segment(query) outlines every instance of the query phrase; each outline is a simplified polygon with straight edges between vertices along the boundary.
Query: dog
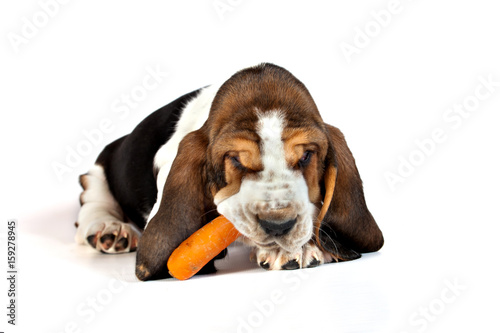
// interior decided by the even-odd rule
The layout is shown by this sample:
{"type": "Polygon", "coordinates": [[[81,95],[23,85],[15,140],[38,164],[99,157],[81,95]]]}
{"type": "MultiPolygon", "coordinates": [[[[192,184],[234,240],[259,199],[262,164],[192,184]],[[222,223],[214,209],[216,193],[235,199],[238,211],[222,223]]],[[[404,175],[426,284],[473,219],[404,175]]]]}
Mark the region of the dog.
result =
{"type": "MultiPolygon", "coordinates": [[[[323,122],[315,102],[303,83],[283,68],[269,63],[265,63],[238,71],[221,85],[208,86],[186,94],[148,116],[130,133],[105,147],[88,173],[80,176],[82,191],[75,239],[78,243],[87,244],[104,253],[123,253],[137,250],[135,275],[142,281],[169,277],[166,264],[171,253],[183,241],[206,223],[220,215],[227,217],[242,235],[238,240],[252,247],[252,256],[262,268],[270,270],[296,269],[316,266],[326,263],[358,259],[362,253],[378,251],[384,243],[383,235],[366,205],[362,184],[354,159],[340,130],[323,122]]],[[[202,268],[199,274],[215,272],[214,260],[226,256],[224,251],[202,268]]]]}

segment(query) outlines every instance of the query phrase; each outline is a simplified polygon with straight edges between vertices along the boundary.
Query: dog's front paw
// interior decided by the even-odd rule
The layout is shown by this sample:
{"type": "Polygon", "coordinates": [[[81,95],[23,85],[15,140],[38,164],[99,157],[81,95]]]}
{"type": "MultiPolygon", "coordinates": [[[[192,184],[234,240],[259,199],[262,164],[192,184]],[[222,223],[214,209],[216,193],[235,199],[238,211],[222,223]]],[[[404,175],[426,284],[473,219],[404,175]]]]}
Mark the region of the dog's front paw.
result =
{"type": "Polygon", "coordinates": [[[258,264],[263,268],[269,270],[289,270],[303,268],[309,268],[318,266],[324,263],[328,263],[333,261],[333,257],[328,253],[324,252],[313,243],[306,243],[301,249],[296,252],[288,252],[281,249],[272,249],[256,248],[254,256],[258,264]]]}
{"type": "Polygon", "coordinates": [[[135,251],[137,248],[138,241],[141,233],[135,228],[131,224],[119,221],[106,222],[96,223],[92,225],[85,230],[78,230],[77,234],[81,234],[79,238],[81,238],[88,244],[97,250],[106,253],[123,253],[135,251]]]}

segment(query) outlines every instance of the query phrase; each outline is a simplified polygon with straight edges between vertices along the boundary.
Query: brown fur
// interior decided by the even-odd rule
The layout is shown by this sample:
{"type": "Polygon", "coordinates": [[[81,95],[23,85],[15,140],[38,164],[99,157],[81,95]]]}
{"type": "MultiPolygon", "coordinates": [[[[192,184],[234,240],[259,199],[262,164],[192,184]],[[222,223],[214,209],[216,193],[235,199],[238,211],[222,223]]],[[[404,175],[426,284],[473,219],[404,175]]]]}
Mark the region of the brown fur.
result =
{"type": "Polygon", "coordinates": [[[382,234],[366,205],[362,184],[354,159],[340,130],[330,125],[326,125],[334,155],[327,160],[327,167],[334,165],[337,170],[336,180],[334,189],[324,189],[333,191],[333,199],[326,212],[321,225],[322,232],[319,234],[321,245],[339,260],[351,260],[359,257],[361,252],[371,252],[379,250],[384,242],[382,234]]]}
{"type": "Polygon", "coordinates": [[[167,277],[166,264],[171,253],[180,243],[215,216],[209,213],[214,211],[215,207],[211,198],[207,197],[205,184],[207,184],[205,176],[206,152],[208,142],[203,129],[189,134],[181,141],[178,154],[172,165],[173,172],[168,177],[165,186],[159,211],[148,224],[139,242],[137,257],[136,275],[142,280],[167,277]]]}

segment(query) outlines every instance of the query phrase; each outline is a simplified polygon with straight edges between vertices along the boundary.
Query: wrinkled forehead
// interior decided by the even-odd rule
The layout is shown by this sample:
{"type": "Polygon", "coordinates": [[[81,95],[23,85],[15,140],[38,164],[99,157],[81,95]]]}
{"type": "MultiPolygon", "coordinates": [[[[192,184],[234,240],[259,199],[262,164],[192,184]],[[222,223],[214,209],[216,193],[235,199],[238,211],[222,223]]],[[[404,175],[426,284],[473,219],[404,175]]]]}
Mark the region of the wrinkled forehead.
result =
{"type": "Polygon", "coordinates": [[[282,146],[315,145],[321,156],[323,151],[326,153],[328,142],[322,123],[313,118],[308,118],[304,115],[301,120],[294,117],[290,117],[290,114],[280,109],[262,111],[255,107],[253,112],[242,113],[240,117],[236,116],[232,119],[221,126],[217,134],[214,138],[214,147],[221,151],[242,151],[251,150],[261,152],[265,146],[269,153],[273,153],[273,148],[277,154],[282,146]]]}
{"type": "Polygon", "coordinates": [[[266,105],[261,105],[259,99],[255,99],[250,103],[243,105],[236,103],[232,99],[227,99],[224,103],[217,108],[213,108],[209,118],[212,137],[230,132],[232,129],[256,132],[264,126],[264,119],[279,118],[279,123],[274,121],[275,125],[285,129],[302,129],[314,131],[318,129],[324,132],[324,124],[320,115],[315,106],[314,102],[295,104],[289,101],[284,101],[270,107],[266,105]]]}
{"type": "Polygon", "coordinates": [[[262,142],[282,142],[283,144],[294,145],[292,146],[299,145],[316,144],[320,146],[326,144],[326,136],[322,124],[317,122],[312,119],[305,117],[301,117],[304,119],[295,119],[288,116],[288,113],[280,110],[272,110],[267,112],[257,112],[258,119],[256,123],[255,130],[261,141],[262,142]]]}

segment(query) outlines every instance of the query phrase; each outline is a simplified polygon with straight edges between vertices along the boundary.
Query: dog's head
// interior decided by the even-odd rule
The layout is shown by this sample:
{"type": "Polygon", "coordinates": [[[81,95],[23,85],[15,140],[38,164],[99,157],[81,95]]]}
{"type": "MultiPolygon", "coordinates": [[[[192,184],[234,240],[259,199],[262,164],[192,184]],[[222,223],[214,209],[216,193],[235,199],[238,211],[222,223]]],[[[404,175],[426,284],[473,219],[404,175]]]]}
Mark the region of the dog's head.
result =
{"type": "MultiPolygon", "coordinates": [[[[160,211],[154,219],[162,219],[169,224],[168,240],[162,252],[167,257],[179,243],[204,224],[215,210],[227,217],[250,244],[265,248],[280,248],[289,252],[296,251],[312,239],[337,260],[347,260],[359,257],[359,252],[377,251],[383,244],[382,235],[366,206],[361,181],[352,156],[340,131],[324,123],[315,103],[305,86],[285,69],[271,64],[264,64],[237,72],[220,87],[212,104],[208,120],[201,129],[186,136],[182,142],[165,186],[164,207],[168,212],[160,211]]],[[[159,233],[150,230],[153,220],[144,233],[159,233]]]]}
{"type": "Polygon", "coordinates": [[[218,211],[230,220],[249,242],[261,247],[280,247],[289,252],[295,251],[311,239],[317,217],[323,201],[322,182],[325,168],[336,168],[332,153],[328,158],[329,140],[326,128],[314,102],[304,85],[288,72],[281,68],[267,64],[239,72],[226,82],[220,89],[213,103],[209,119],[208,172],[212,195],[218,211]]]}

